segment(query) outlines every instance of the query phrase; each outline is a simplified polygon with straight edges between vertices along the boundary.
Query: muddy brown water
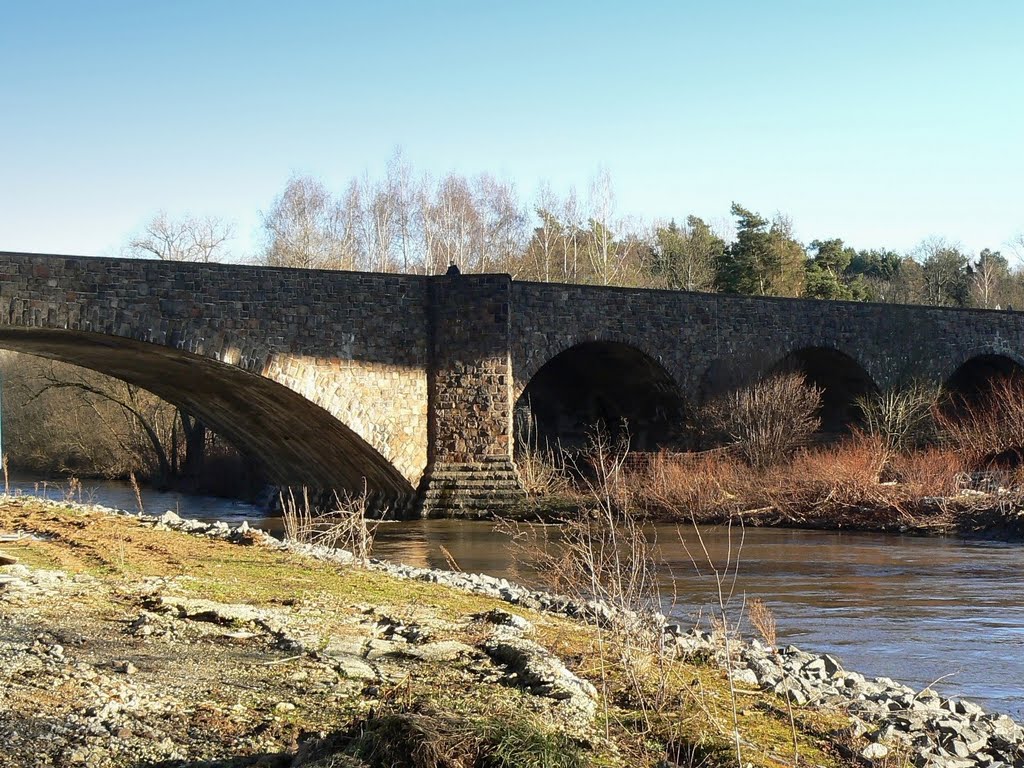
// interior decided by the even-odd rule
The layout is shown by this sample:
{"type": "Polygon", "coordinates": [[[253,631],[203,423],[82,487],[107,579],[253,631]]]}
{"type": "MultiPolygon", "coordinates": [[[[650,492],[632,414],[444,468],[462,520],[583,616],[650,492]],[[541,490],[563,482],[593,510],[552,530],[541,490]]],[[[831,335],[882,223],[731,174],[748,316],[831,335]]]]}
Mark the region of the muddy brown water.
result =
{"type": "MultiPolygon", "coordinates": [[[[743,618],[746,603],[757,597],[769,605],[777,618],[779,641],[838,656],[846,667],[871,677],[886,676],[920,689],[930,684],[945,695],[965,696],[988,708],[1024,719],[1024,544],[871,533],[802,530],[702,528],[703,548],[692,527],[653,526],[652,530],[665,565],[661,588],[674,616],[684,625],[717,610],[717,586],[709,560],[722,572],[730,558],[735,570],[735,588],[726,609],[730,622],[743,618]]],[[[536,586],[539,577],[530,562],[491,523],[470,521],[424,520],[381,524],[376,534],[375,556],[422,566],[447,568],[446,549],[462,570],[489,574],[536,586]]],[[[237,501],[145,491],[146,512],[176,511],[184,517],[239,522],[280,530],[280,519],[268,518],[259,509],[237,501]]],[[[86,482],[83,500],[135,510],[134,493],[122,484],[86,482]]],[[[40,485],[23,481],[16,486],[25,493],[43,493],[40,485]]],[[[48,496],[62,498],[61,486],[46,486],[48,496]]]]}

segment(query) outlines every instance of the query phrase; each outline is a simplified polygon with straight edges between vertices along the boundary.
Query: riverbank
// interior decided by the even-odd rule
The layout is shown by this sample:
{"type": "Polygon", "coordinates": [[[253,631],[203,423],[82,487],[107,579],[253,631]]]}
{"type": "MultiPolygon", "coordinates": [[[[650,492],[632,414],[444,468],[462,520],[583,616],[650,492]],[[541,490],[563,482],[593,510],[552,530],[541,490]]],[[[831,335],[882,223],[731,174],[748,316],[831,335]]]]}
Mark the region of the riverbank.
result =
{"type": "Polygon", "coordinates": [[[582,456],[569,463],[586,482],[571,481],[563,470],[539,463],[538,456],[524,456],[520,469],[530,495],[529,502],[520,507],[516,516],[555,520],[573,515],[606,499],[653,522],[709,525],[728,524],[768,527],[887,532],[986,538],[1010,541],[1024,541],[1024,471],[984,465],[982,469],[953,449],[931,448],[900,452],[888,451],[877,439],[859,435],[833,444],[801,449],[786,462],[764,467],[752,466],[730,451],[582,456]]]}
{"type": "Polygon", "coordinates": [[[368,569],[344,564],[338,552],[296,552],[242,526],[113,515],[95,508],[10,499],[0,507],[0,530],[31,536],[0,545],[22,562],[3,569],[0,610],[4,627],[0,664],[6,681],[0,734],[13,764],[122,766],[265,765],[480,765],[618,765],[735,764],[733,698],[743,761],[765,766],[790,764],[795,744],[802,763],[837,766],[907,754],[894,714],[936,732],[933,747],[955,758],[957,743],[978,748],[949,730],[953,725],[984,734],[989,757],[1016,746],[1013,721],[979,715],[968,703],[948,702],[837,670],[832,659],[739,644],[726,661],[719,638],[675,626],[665,629],[663,649],[648,666],[625,669],[606,632],[585,618],[597,609],[516,587],[503,580],[383,564],[368,569]],[[412,749],[437,749],[435,763],[404,762],[388,749],[412,749]]]}

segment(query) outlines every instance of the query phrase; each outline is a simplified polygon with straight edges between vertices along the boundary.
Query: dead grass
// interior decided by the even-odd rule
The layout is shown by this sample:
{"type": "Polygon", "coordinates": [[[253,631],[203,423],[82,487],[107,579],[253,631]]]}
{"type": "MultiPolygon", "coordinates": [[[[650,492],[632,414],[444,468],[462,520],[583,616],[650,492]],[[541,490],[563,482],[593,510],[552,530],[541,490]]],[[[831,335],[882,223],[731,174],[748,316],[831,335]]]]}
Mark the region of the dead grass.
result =
{"type": "Polygon", "coordinates": [[[936,408],[936,419],[944,437],[972,469],[987,469],[993,466],[1020,466],[1024,457],[1024,381],[1020,376],[997,378],[977,400],[950,397],[942,408],[936,408]]]}
{"type": "Polygon", "coordinates": [[[929,514],[937,514],[934,524],[944,529],[951,524],[947,514],[921,501],[956,496],[965,486],[968,468],[962,456],[948,447],[931,447],[894,453],[882,437],[857,433],[837,443],[800,449],[787,464],[766,468],[753,468],[727,451],[711,451],[699,454],[659,454],[638,468],[627,480],[636,503],[658,519],[705,523],[720,523],[741,519],[749,523],[888,529],[904,526],[929,527],[929,514]]]}

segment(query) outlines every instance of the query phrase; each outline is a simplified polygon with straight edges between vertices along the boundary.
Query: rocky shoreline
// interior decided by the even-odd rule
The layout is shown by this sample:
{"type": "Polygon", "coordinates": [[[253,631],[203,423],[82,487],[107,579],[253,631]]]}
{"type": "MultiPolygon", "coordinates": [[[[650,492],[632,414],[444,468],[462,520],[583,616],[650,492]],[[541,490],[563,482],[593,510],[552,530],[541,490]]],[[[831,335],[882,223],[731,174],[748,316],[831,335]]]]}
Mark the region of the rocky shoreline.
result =
{"type": "MultiPolygon", "coordinates": [[[[729,656],[721,636],[661,620],[664,645],[675,658],[706,658],[723,667],[736,686],[770,692],[797,707],[825,707],[848,713],[848,735],[856,750],[846,747],[847,757],[871,766],[894,758],[909,760],[914,766],[944,768],[995,768],[1024,765],[1024,729],[1009,716],[988,714],[968,700],[943,698],[930,689],[916,691],[887,678],[868,679],[855,672],[846,671],[831,655],[807,653],[793,646],[777,650],[757,641],[731,640],[729,656]]],[[[515,671],[521,684],[563,702],[582,721],[593,719],[596,694],[591,684],[570,672],[559,659],[526,637],[530,628],[515,614],[499,612],[488,619],[496,628],[482,647],[488,656],[515,671]]],[[[609,606],[598,601],[580,601],[521,586],[492,576],[439,570],[371,560],[364,566],[400,579],[432,583],[499,600],[511,605],[562,616],[604,626],[623,619],[609,606]]],[[[182,519],[171,511],[160,515],[136,514],[94,505],[77,505],[87,512],[131,517],[151,527],[243,544],[257,544],[339,564],[352,564],[352,554],[343,551],[284,542],[243,523],[237,526],[182,519]]],[[[59,660],[63,650],[58,644],[42,645],[36,654],[43,662],[59,660]]],[[[418,653],[472,653],[472,649],[458,643],[449,648],[429,648],[418,653]]],[[[162,609],[187,613],[201,608],[178,605],[162,609]]],[[[19,577],[8,575],[0,591],[19,577]]],[[[358,660],[352,660],[353,673],[358,675],[358,660]]],[[[45,502],[64,509],[68,504],[45,502]]]]}

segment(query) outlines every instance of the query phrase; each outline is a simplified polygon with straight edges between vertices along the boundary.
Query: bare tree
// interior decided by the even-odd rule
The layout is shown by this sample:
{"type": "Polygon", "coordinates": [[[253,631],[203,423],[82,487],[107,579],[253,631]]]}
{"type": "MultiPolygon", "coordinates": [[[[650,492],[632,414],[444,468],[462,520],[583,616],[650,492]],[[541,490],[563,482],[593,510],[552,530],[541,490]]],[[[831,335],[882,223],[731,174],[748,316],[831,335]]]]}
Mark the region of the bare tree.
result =
{"type": "Polygon", "coordinates": [[[590,215],[590,228],[587,246],[587,252],[596,282],[607,286],[613,281],[618,270],[615,261],[614,238],[612,220],[615,208],[615,198],[610,174],[607,168],[602,167],[591,182],[589,203],[590,215]]]}
{"type": "Polygon", "coordinates": [[[1024,232],[1020,232],[1009,240],[1008,244],[1019,262],[1024,262],[1024,232]]]}
{"type": "Polygon", "coordinates": [[[511,183],[500,181],[487,173],[476,178],[474,186],[475,202],[478,218],[477,246],[480,254],[477,269],[481,271],[503,270],[512,273],[525,248],[527,240],[526,226],[527,220],[525,212],[511,183]]]}
{"type": "Polygon", "coordinates": [[[527,246],[523,251],[520,271],[525,278],[549,282],[557,277],[561,257],[560,248],[563,244],[562,235],[564,225],[560,219],[560,201],[545,181],[539,188],[533,207],[537,222],[527,246]]]}
{"type": "Polygon", "coordinates": [[[178,219],[171,219],[162,209],[146,224],[142,231],[131,238],[125,249],[126,255],[143,258],[156,258],[162,260],[206,263],[220,261],[228,256],[225,245],[234,235],[233,226],[214,217],[194,217],[188,216],[178,219]]]}
{"type": "Polygon", "coordinates": [[[449,174],[438,183],[434,199],[425,201],[424,222],[430,249],[428,253],[428,271],[432,273],[443,272],[449,263],[454,263],[466,270],[476,270],[479,265],[479,257],[474,258],[474,245],[479,243],[479,234],[481,226],[480,215],[476,207],[471,188],[465,177],[455,174],[449,174]]]}
{"type": "Polygon", "coordinates": [[[580,273],[579,266],[582,244],[582,230],[583,218],[575,188],[571,187],[564,202],[562,219],[565,224],[562,231],[563,249],[563,260],[562,279],[567,282],[578,282],[580,273]]]}
{"type": "Polygon", "coordinates": [[[397,197],[396,190],[385,179],[385,183],[372,185],[367,182],[366,186],[369,204],[366,214],[370,224],[371,239],[367,244],[367,265],[370,270],[382,272],[392,271],[393,266],[391,250],[396,239],[397,197]]]}
{"type": "Polygon", "coordinates": [[[306,176],[294,176],[288,180],[284,190],[276,200],[268,213],[262,215],[266,241],[261,260],[267,265],[307,268],[343,269],[356,267],[353,236],[346,214],[346,208],[336,200],[319,180],[306,176]]]}
{"type": "Polygon", "coordinates": [[[988,249],[983,249],[973,267],[970,276],[972,294],[976,304],[984,308],[994,308],[999,302],[999,294],[1004,283],[1009,277],[1009,266],[1007,260],[998,252],[993,252],[988,249]]]}
{"type": "Polygon", "coordinates": [[[422,222],[422,217],[418,211],[418,203],[422,198],[420,191],[422,184],[414,178],[412,166],[405,158],[400,148],[397,148],[388,164],[387,175],[387,186],[392,195],[394,210],[394,226],[397,243],[397,262],[402,272],[417,271],[423,267],[415,251],[416,235],[415,230],[422,222]]]}

